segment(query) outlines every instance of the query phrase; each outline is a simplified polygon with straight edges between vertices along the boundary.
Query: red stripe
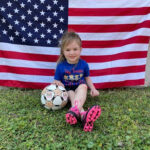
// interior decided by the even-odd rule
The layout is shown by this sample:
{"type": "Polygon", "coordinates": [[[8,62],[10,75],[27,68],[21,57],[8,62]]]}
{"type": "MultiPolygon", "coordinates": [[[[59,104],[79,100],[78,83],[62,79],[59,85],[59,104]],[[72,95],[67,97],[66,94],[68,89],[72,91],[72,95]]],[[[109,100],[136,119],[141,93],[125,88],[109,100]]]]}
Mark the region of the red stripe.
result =
{"type": "MultiPolygon", "coordinates": [[[[20,67],[4,66],[0,66],[0,72],[11,73],[27,75],[37,75],[50,76],[54,76],[55,70],[53,69],[43,69],[27,68],[20,67]]],[[[105,75],[120,74],[131,73],[144,72],[145,70],[145,65],[138,65],[140,66],[136,66],[122,67],[118,67],[105,69],[95,70],[90,70],[90,76],[101,76],[105,75]]]]}
{"type": "Polygon", "coordinates": [[[1,65],[0,68],[0,72],[14,73],[18,74],[31,75],[37,75],[50,76],[54,76],[55,70],[53,69],[45,69],[33,68],[19,67],[7,66],[1,65]]]}
{"type": "Polygon", "coordinates": [[[58,58],[58,56],[56,55],[49,55],[35,54],[23,53],[19,52],[5,51],[0,50],[0,57],[6,58],[17,59],[26,60],[39,61],[52,62],[56,62],[58,58]]]}
{"type": "Polygon", "coordinates": [[[12,80],[0,80],[0,84],[1,86],[14,87],[25,88],[38,89],[42,89],[51,83],[47,84],[49,83],[41,83],[27,82],[12,80]]]}
{"type": "MultiPolygon", "coordinates": [[[[95,56],[82,56],[80,57],[88,62],[104,62],[116,60],[123,59],[127,59],[142,58],[146,58],[147,56],[147,51],[138,51],[134,52],[125,52],[117,54],[111,55],[95,56]]],[[[30,54],[17,52],[6,51],[2,51],[2,53],[0,53],[0,57],[11,59],[18,59],[25,60],[38,61],[49,62],[47,61],[55,62],[56,62],[56,61],[58,57],[58,56],[54,55],[56,56],[45,56],[45,57],[42,55],[36,54],[38,55],[34,54],[30,54]],[[31,55],[30,56],[30,57],[27,56],[31,55]]]]}
{"type": "Polygon", "coordinates": [[[85,61],[90,62],[96,62],[94,63],[99,62],[107,62],[117,60],[123,59],[127,59],[142,58],[146,58],[147,56],[147,51],[137,51],[135,52],[125,52],[117,54],[112,55],[98,56],[82,56],[81,59],[82,57],[85,61]]]}
{"type": "Polygon", "coordinates": [[[83,32],[88,33],[100,33],[115,32],[128,32],[136,30],[142,28],[150,28],[150,21],[148,20],[149,21],[145,21],[141,23],[133,24],[125,24],[109,25],[68,25],[69,30],[74,30],[76,32],[85,33],[83,32]]]}
{"type": "Polygon", "coordinates": [[[117,40],[101,41],[82,41],[82,47],[85,48],[105,48],[120,47],[128,44],[137,43],[144,43],[148,44],[149,42],[149,37],[145,36],[135,36],[137,37],[133,37],[125,40],[117,40]]]}
{"type": "Polygon", "coordinates": [[[97,70],[90,70],[90,76],[102,76],[107,75],[122,74],[131,73],[144,72],[145,70],[145,65],[139,65],[141,66],[136,66],[122,67],[118,67],[105,69],[97,70]]]}
{"type": "Polygon", "coordinates": [[[141,15],[145,15],[150,13],[150,11],[149,7],[142,7],[140,8],[69,8],[69,16],[126,16],[141,15]]]}
{"type": "Polygon", "coordinates": [[[94,84],[97,89],[100,89],[113,88],[121,87],[134,86],[144,85],[145,81],[144,79],[140,79],[136,80],[129,80],[118,82],[112,82],[100,83],[94,84]]]}
{"type": "MultiPolygon", "coordinates": [[[[12,80],[0,80],[0,85],[3,86],[14,87],[27,88],[38,89],[42,89],[46,86],[50,84],[51,83],[40,83],[28,82],[24,82],[12,80]]],[[[112,82],[100,83],[94,84],[96,88],[100,89],[111,88],[118,87],[131,86],[144,85],[144,81],[146,80],[142,79],[139,79],[137,80],[129,80],[118,82],[112,82]]]]}

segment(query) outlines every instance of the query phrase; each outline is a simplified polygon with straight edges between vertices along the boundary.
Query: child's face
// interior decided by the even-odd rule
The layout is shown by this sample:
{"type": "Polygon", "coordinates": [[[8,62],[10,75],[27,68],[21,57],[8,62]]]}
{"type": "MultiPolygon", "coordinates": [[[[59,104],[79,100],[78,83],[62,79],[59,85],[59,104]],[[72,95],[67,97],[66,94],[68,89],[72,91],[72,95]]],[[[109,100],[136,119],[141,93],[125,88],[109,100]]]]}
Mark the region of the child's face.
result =
{"type": "Polygon", "coordinates": [[[73,40],[75,41],[70,42],[67,46],[66,45],[63,51],[65,57],[68,63],[72,64],[76,64],[78,61],[80,57],[81,52],[81,48],[77,41],[73,40]]]}

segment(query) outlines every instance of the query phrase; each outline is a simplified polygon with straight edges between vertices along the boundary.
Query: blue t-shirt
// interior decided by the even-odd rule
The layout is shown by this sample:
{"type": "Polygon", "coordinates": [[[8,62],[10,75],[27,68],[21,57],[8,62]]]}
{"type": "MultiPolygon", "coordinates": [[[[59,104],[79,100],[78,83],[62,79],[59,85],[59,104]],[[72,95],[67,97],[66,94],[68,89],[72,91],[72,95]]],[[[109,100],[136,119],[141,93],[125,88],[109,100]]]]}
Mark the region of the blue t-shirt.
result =
{"type": "Polygon", "coordinates": [[[70,64],[66,61],[64,61],[60,63],[57,65],[55,74],[54,79],[57,80],[61,81],[64,85],[65,86],[77,86],[83,83],[87,83],[85,81],[85,77],[88,77],[89,75],[89,67],[85,60],[79,59],[78,63],[76,64],[70,64]]]}

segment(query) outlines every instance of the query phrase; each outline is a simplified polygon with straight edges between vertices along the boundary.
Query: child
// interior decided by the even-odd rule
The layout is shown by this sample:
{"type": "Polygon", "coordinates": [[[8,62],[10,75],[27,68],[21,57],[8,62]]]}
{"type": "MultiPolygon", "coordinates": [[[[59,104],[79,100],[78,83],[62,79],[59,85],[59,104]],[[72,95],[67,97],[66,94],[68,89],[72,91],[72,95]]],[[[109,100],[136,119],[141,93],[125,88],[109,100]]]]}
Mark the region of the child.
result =
{"type": "Polygon", "coordinates": [[[70,124],[71,125],[76,124],[80,118],[83,124],[83,130],[86,131],[92,131],[93,127],[93,123],[97,120],[101,113],[101,108],[97,105],[93,106],[86,111],[84,111],[83,106],[86,100],[87,92],[87,85],[90,89],[90,93],[92,97],[97,96],[99,95],[99,91],[96,90],[89,76],[89,67],[87,63],[84,60],[80,59],[81,49],[82,49],[81,40],[78,34],[74,33],[76,32],[67,32],[62,36],[61,40],[60,45],[61,50],[59,60],[58,58],[57,66],[54,78],[55,79],[53,83],[58,85],[65,86],[65,87],[68,92],[69,98],[71,102],[71,106],[72,106],[69,110],[66,115],[66,122],[70,124]]]}

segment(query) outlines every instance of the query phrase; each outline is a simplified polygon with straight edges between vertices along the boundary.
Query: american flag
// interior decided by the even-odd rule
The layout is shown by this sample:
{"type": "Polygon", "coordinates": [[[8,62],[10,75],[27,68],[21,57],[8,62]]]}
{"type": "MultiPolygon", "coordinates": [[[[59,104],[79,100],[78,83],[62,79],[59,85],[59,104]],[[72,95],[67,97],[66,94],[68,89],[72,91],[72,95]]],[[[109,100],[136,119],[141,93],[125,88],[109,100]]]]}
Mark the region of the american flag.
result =
{"type": "Polygon", "coordinates": [[[58,42],[65,30],[71,29],[77,32],[80,36],[83,43],[82,58],[88,62],[90,69],[90,75],[92,80],[96,87],[100,89],[127,86],[143,85],[145,78],[145,69],[148,47],[150,32],[150,0],[100,0],[0,0],[0,86],[42,89],[53,81],[54,74],[56,66],[56,61],[60,52],[58,46],[58,42]]]}

